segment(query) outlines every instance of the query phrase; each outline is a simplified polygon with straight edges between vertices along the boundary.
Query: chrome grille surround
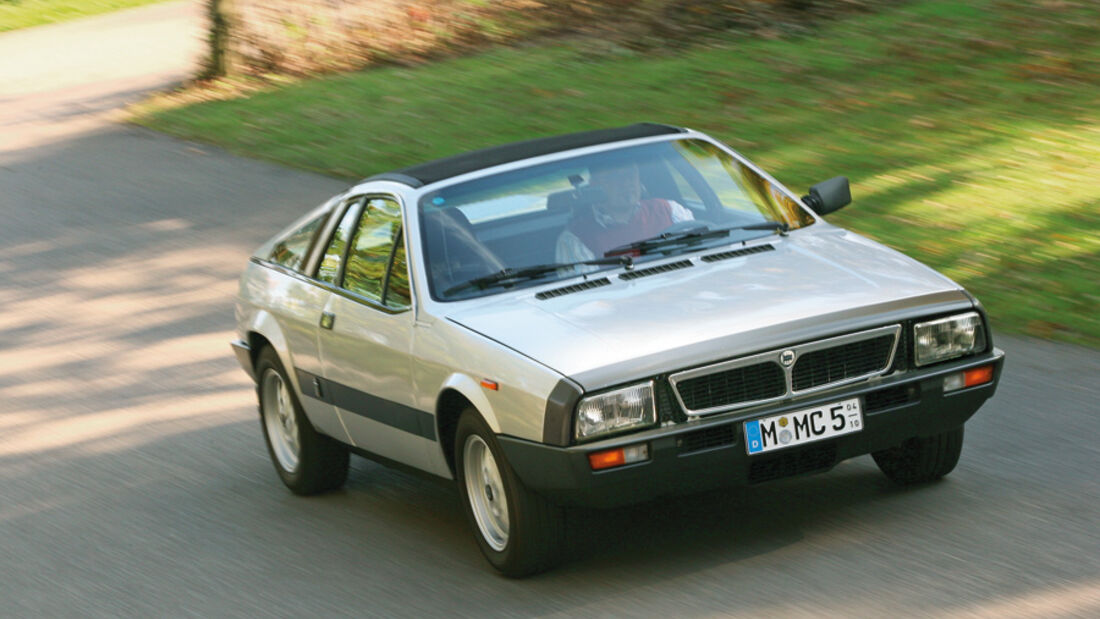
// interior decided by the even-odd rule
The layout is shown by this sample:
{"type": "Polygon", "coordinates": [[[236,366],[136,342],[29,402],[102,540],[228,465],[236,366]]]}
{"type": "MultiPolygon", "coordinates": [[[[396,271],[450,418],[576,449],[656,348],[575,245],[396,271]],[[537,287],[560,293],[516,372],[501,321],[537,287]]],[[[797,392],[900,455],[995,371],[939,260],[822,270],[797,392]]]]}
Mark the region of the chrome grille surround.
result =
{"type": "Polygon", "coordinates": [[[678,402],[688,416],[692,417],[733,410],[786,399],[861,381],[887,373],[893,365],[902,325],[896,324],[791,346],[786,346],[765,352],[671,374],[669,379],[678,402]],[[793,387],[793,375],[801,357],[808,353],[838,349],[843,346],[873,340],[886,336],[892,337],[892,343],[883,363],[869,371],[816,385],[796,391],[793,387]],[[682,389],[691,386],[690,381],[734,370],[769,365],[781,370],[784,378],[783,393],[759,399],[725,401],[700,408],[690,408],[688,404],[696,404],[696,397],[689,395],[686,402],[682,389]]]}

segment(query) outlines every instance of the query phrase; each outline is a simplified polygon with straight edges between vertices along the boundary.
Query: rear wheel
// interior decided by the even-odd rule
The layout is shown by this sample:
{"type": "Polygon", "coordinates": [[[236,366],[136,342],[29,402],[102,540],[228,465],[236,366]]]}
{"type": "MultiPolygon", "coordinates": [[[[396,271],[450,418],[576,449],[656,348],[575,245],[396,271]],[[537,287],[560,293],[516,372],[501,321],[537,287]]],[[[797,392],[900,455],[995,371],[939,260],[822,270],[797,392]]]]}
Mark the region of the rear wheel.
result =
{"type": "Polygon", "coordinates": [[[316,431],[303,412],[284,369],[274,350],[267,346],[258,355],[256,367],[259,380],[257,389],[262,426],[269,453],[277,472],[284,483],[294,494],[311,495],[339,488],[345,483],[348,474],[349,452],[345,445],[316,431]]]}
{"type": "Polygon", "coordinates": [[[509,577],[521,577],[547,569],[556,563],[563,540],[564,523],[561,508],[528,489],[516,475],[505,459],[494,434],[474,408],[462,412],[457,428],[455,449],[458,481],[467,517],[483,554],[496,569],[509,577]]]}
{"type": "Polygon", "coordinates": [[[872,453],[873,458],[883,473],[894,482],[905,485],[927,482],[941,478],[949,473],[955,468],[961,453],[964,435],[963,426],[934,436],[912,438],[895,447],[872,453]]]}

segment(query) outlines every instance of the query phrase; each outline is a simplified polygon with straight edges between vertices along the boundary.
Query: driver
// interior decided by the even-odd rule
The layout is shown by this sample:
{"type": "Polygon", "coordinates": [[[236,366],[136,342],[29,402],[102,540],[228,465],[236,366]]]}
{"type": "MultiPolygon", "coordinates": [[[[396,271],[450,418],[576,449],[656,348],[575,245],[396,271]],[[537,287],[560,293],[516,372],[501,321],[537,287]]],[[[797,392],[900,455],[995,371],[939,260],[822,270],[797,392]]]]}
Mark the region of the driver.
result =
{"type": "Polygon", "coordinates": [[[558,239],[554,259],[560,263],[570,263],[602,257],[610,249],[658,235],[674,223],[695,219],[690,211],[675,201],[657,198],[641,199],[642,186],[638,166],[632,163],[601,167],[592,166],[589,186],[602,190],[599,200],[589,209],[579,209],[558,239]]]}

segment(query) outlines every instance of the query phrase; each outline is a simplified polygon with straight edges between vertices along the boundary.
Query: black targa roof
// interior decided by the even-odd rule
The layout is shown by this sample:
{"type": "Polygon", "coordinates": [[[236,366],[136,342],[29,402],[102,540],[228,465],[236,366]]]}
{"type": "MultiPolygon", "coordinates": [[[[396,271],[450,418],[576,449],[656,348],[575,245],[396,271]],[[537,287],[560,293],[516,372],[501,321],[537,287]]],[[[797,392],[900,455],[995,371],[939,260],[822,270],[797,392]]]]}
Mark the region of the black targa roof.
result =
{"type": "Polygon", "coordinates": [[[684,128],[654,123],[638,123],[622,127],[574,133],[522,141],[468,152],[372,176],[364,180],[390,180],[417,187],[485,168],[543,155],[590,146],[633,139],[686,132],[684,128]]]}

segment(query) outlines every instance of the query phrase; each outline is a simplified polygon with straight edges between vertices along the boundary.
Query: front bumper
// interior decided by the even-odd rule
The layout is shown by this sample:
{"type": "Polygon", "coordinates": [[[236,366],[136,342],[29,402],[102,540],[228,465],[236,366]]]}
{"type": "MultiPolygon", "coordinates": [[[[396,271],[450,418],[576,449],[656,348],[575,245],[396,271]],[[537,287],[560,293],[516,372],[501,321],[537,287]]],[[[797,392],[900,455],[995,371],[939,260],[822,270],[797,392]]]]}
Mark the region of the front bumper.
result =
{"type": "Polygon", "coordinates": [[[722,486],[752,484],[797,474],[826,471],[841,461],[897,445],[908,438],[938,434],[964,424],[995,391],[1003,367],[1004,353],[996,349],[986,354],[814,395],[806,398],[713,416],[573,447],[556,447],[506,436],[498,437],[509,463],[527,486],[561,503],[605,507],[641,502],[662,496],[685,494],[722,486]],[[749,457],[744,444],[743,421],[806,408],[858,396],[863,400],[864,424],[863,431],[749,457]],[[640,463],[599,471],[591,471],[587,455],[592,452],[647,442],[651,459],[640,463]],[[946,374],[990,364],[995,368],[992,382],[944,394],[943,379],[946,374]]]}

